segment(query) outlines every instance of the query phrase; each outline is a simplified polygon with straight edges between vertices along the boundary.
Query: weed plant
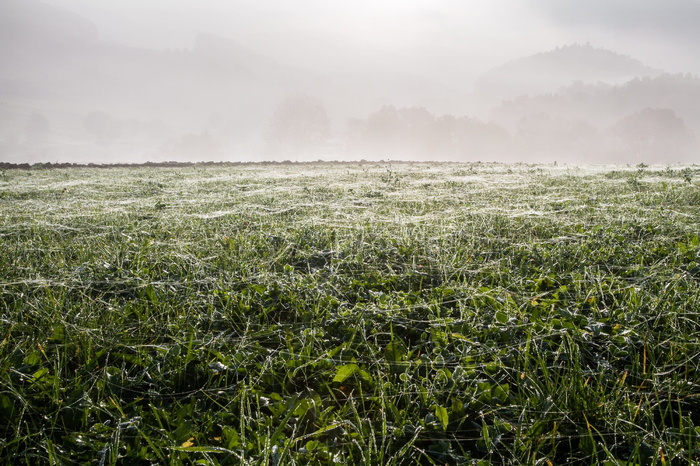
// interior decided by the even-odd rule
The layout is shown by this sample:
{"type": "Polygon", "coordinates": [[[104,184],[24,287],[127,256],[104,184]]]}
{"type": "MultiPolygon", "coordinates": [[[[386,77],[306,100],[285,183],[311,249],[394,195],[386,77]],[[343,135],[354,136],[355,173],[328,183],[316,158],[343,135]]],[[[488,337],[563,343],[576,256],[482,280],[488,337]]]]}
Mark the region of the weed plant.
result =
{"type": "Polygon", "coordinates": [[[566,464],[687,465],[700,463],[700,170],[696,167],[585,167],[473,164],[343,164],[6,171],[0,181],[0,464],[251,464],[262,465],[315,464],[401,465],[418,464],[566,464]]]}

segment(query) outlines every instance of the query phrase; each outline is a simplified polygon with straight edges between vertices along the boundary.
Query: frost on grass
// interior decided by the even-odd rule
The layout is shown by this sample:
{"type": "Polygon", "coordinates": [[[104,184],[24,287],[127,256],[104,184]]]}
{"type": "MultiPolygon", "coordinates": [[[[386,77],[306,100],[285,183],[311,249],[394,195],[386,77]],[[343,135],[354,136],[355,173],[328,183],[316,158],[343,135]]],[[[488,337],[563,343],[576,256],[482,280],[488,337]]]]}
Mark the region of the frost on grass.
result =
{"type": "Polygon", "coordinates": [[[697,372],[700,241],[700,170],[696,167],[587,167],[473,164],[379,163],[175,168],[46,170],[5,173],[0,183],[0,304],[1,308],[0,437],[5,440],[0,456],[5,463],[120,462],[239,464],[369,464],[570,463],[693,464],[700,461],[697,372]]]}

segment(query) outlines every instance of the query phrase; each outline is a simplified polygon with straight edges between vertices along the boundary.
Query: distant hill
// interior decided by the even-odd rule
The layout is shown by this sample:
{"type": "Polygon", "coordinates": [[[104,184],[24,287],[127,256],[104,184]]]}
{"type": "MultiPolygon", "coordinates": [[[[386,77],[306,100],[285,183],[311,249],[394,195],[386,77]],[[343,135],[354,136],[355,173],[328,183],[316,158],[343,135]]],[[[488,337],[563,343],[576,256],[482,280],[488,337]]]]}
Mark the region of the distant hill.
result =
{"type": "Polygon", "coordinates": [[[570,85],[575,82],[617,84],[625,82],[637,77],[651,77],[659,75],[662,71],[653,69],[630,57],[602,48],[596,48],[588,44],[583,45],[573,44],[530,56],[513,60],[488,71],[478,78],[474,87],[474,92],[481,101],[495,104],[503,100],[510,100],[522,95],[532,96],[556,92],[561,87],[570,85]]]}
{"type": "Polygon", "coordinates": [[[624,55],[586,45],[572,45],[506,63],[485,73],[475,85],[490,113],[488,122],[464,116],[475,112],[467,89],[452,87],[419,74],[404,73],[389,68],[374,72],[315,72],[270,58],[232,39],[209,34],[199,34],[190,49],[150,50],[101,40],[97,28],[87,18],[38,0],[0,0],[0,162],[28,163],[54,161],[121,163],[157,161],[259,160],[269,126],[277,108],[291,95],[311,95],[325,106],[332,126],[327,147],[340,151],[358,148],[358,159],[370,148],[378,149],[379,157],[393,156],[389,149],[424,157],[475,158],[514,154],[512,160],[528,152],[535,158],[558,160],[562,153],[607,154],[611,139],[617,153],[632,160],[642,153],[650,160],[684,133],[692,134],[662,160],[677,160],[676,153],[696,154],[695,135],[700,135],[700,79],[690,75],[666,75],[624,55]],[[670,138],[659,132],[659,142],[637,143],[637,134],[651,134],[649,126],[673,124],[670,138]],[[381,129],[386,121],[393,130],[381,129]]]}
{"type": "Polygon", "coordinates": [[[0,55],[3,67],[0,71],[0,98],[21,98],[39,95],[53,99],[70,99],[73,107],[92,106],[86,110],[101,110],[139,113],[149,109],[163,108],[165,116],[180,107],[187,112],[189,104],[201,105],[216,102],[228,105],[237,103],[234,98],[241,95],[250,96],[254,88],[266,87],[265,93],[275,93],[269,87],[274,83],[279,84],[279,76],[294,76],[289,69],[231,40],[203,34],[197,37],[192,50],[152,50],[126,46],[99,40],[98,30],[90,21],[70,11],[36,0],[3,0],[0,4],[0,55]]]}
{"type": "MultiPolygon", "coordinates": [[[[278,101],[303,85],[311,85],[319,80],[310,73],[280,64],[232,40],[205,34],[198,36],[191,50],[152,50],[126,46],[101,40],[95,26],[88,20],[69,11],[38,0],[1,0],[0,5],[0,160],[62,159],[68,152],[73,160],[120,157],[127,153],[137,161],[140,157],[159,158],[160,147],[170,147],[181,138],[215,140],[220,147],[240,146],[257,137],[278,101]],[[40,146],[28,129],[31,121],[43,121],[46,128],[40,146]],[[102,123],[111,127],[92,132],[85,126],[86,118],[101,115],[102,123]]],[[[209,156],[203,148],[195,156],[204,158],[209,156]]]]}
{"type": "Polygon", "coordinates": [[[48,40],[55,41],[59,43],[85,41],[94,41],[98,39],[98,31],[95,25],[86,18],[62,8],[53,6],[37,0],[3,0],[0,4],[0,37],[3,47],[14,45],[16,41],[22,41],[25,46],[27,42],[44,42],[48,40]]]}
{"type": "Polygon", "coordinates": [[[504,101],[492,110],[491,117],[508,128],[514,129],[518,121],[531,115],[539,115],[543,114],[567,119],[588,121],[591,125],[601,128],[609,126],[622,117],[645,108],[671,108],[692,128],[700,133],[700,78],[687,74],[661,74],[655,77],[635,78],[620,84],[610,85],[601,83],[593,84],[585,84],[580,81],[559,89],[556,93],[552,93],[533,96],[521,96],[512,100],[504,101]]]}
{"type": "Polygon", "coordinates": [[[188,158],[207,157],[211,147],[219,147],[221,157],[254,151],[275,109],[286,97],[299,93],[313,94],[323,101],[333,122],[342,130],[348,118],[371,111],[377,104],[395,103],[402,105],[455,103],[458,91],[419,74],[377,72],[370,76],[365,73],[319,73],[273,59],[230,38],[209,34],[198,34],[191,49],[157,50],[126,46],[102,40],[95,25],[81,16],[39,0],[0,0],[0,160],[56,160],[69,154],[72,161],[90,160],[100,154],[107,158],[128,156],[167,160],[174,147],[187,146],[188,158]],[[41,138],[26,129],[38,121],[45,127],[41,138]]]}

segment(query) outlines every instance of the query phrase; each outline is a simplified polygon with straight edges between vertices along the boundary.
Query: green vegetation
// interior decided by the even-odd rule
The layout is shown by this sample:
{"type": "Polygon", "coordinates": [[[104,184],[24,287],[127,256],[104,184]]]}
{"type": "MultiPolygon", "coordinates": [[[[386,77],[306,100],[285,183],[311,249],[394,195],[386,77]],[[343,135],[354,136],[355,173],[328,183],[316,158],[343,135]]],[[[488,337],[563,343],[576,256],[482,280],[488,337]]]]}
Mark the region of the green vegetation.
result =
{"type": "Polygon", "coordinates": [[[700,458],[700,170],[696,167],[577,167],[475,164],[293,164],[220,167],[7,170],[0,177],[0,463],[7,464],[445,464],[698,464],[700,458]]]}

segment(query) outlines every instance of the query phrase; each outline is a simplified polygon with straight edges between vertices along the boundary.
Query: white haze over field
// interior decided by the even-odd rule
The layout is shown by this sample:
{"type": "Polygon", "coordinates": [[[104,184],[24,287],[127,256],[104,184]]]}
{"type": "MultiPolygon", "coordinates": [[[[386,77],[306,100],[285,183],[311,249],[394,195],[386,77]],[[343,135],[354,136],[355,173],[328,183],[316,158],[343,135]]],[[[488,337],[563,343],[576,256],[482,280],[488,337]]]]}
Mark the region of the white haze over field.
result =
{"type": "Polygon", "coordinates": [[[0,162],[87,162],[106,163],[175,160],[208,160],[407,159],[671,163],[700,161],[696,136],[700,131],[700,60],[700,0],[591,0],[587,2],[568,0],[391,0],[384,1],[274,0],[0,0],[0,162]]]}
{"type": "Polygon", "coordinates": [[[584,2],[568,0],[360,0],[349,2],[334,0],[131,0],[113,1],[77,0],[51,0],[50,3],[82,14],[96,25],[103,40],[152,49],[191,48],[197,33],[208,32],[230,38],[281,61],[317,71],[372,72],[377,67],[390,71],[425,75],[457,86],[462,78],[473,80],[483,71],[511,59],[540,52],[571,43],[591,43],[638,59],[652,67],[674,72],[700,73],[700,55],[696,52],[700,38],[700,0],[591,0],[584,2]]]}

